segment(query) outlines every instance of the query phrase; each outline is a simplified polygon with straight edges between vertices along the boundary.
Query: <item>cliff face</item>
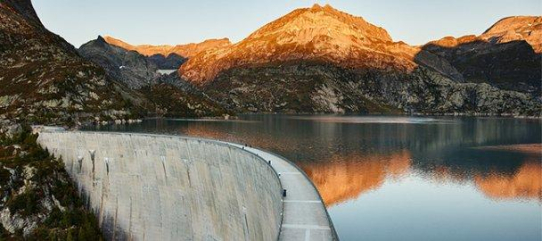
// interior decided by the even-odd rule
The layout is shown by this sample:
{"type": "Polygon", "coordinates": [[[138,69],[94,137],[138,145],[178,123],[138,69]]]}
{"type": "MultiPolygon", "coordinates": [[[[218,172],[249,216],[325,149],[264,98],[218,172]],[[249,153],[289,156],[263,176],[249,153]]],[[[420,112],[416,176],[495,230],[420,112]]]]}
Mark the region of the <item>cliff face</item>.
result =
{"type": "Polygon", "coordinates": [[[0,6],[0,87],[0,113],[2,117],[14,120],[20,117],[29,119],[39,123],[74,123],[74,117],[84,119],[95,116],[102,116],[106,118],[123,118],[129,115],[128,101],[122,97],[121,93],[129,95],[129,91],[124,90],[122,86],[106,77],[103,69],[81,58],[73,47],[60,37],[46,30],[39,20],[29,0],[22,1],[1,1],[0,6]]]}
{"type": "Polygon", "coordinates": [[[413,47],[401,42],[394,42],[385,30],[369,23],[362,19],[326,6],[316,5],[310,8],[296,10],[266,25],[240,42],[226,48],[203,52],[191,58],[180,67],[179,73],[182,77],[199,86],[211,96],[236,111],[267,112],[325,112],[342,113],[406,112],[441,113],[452,112],[496,114],[536,114],[540,108],[540,104],[527,94],[501,90],[487,84],[463,83],[465,75],[439,53],[435,54],[423,48],[413,47]]]}
{"type": "Polygon", "coordinates": [[[540,95],[541,86],[540,81],[542,79],[540,67],[542,46],[542,17],[520,17],[508,17],[499,21],[482,34],[478,36],[472,35],[464,36],[459,38],[447,37],[426,44],[421,48],[447,59],[462,75],[467,82],[480,83],[488,83],[499,88],[530,93],[534,95],[540,95]]]}
{"type": "Polygon", "coordinates": [[[228,38],[218,39],[210,39],[200,43],[193,43],[182,45],[177,45],[173,46],[169,45],[139,45],[135,46],[127,43],[121,40],[114,38],[110,36],[105,36],[104,38],[106,42],[112,45],[120,47],[125,49],[130,50],[136,51],[143,55],[148,56],[159,54],[167,57],[171,54],[176,54],[185,58],[189,58],[194,56],[201,52],[218,48],[226,47],[232,44],[230,42],[228,38]]]}

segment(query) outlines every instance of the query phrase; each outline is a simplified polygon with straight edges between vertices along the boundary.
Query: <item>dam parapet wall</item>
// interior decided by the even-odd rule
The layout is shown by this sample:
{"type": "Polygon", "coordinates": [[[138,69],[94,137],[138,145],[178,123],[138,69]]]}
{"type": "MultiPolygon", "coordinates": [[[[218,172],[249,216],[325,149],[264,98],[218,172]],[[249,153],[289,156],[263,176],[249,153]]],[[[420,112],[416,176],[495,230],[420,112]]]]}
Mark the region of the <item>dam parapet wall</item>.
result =
{"type": "Polygon", "coordinates": [[[281,181],[271,166],[262,158],[241,148],[219,142],[186,137],[120,133],[44,131],[39,134],[38,142],[56,156],[61,157],[69,174],[76,182],[78,189],[86,204],[96,215],[106,238],[110,240],[277,240],[281,228],[283,207],[281,181]]]}

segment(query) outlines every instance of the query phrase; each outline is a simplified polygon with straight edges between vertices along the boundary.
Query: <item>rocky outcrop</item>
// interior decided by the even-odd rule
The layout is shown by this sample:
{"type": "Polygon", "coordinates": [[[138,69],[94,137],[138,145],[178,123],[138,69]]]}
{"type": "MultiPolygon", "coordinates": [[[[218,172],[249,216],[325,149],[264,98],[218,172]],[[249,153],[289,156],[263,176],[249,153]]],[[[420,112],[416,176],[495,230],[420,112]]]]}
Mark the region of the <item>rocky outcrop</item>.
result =
{"type": "Polygon", "coordinates": [[[144,86],[156,83],[159,76],[157,72],[158,67],[144,56],[134,51],[129,51],[122,48],[110,45],[100,36],[97,39],[82,45],[77,51],[85,58],[104,68],[107,74],[112,78],[117,80],[132,89],[138,89],[144,86]]]}
{"type": "Polygon", "coordinates": [[[15,120],[23,118],[39,123],[72,124],[97,117],[104,119],[112,119],[125,118],[133,114],[129,106],[138,105],[136,98],[129,99],[132,94],[121,85],[106,76],[103,69],[81,58],[73,47],[60,37],[46,30],[39,20],[29,0],[17,1],[8,0],[0,2],[0,87],[0,118],[15,120]]]}
{"type": "Polygon", "coordinates": [[[189,59],[179,70],[180,75],[232,109],[238,111],[263,112],[273,112],[390,113],[446,113],[536,115],[540,111],[540,103],[527,94],[511,91],[504,91],[486,84],[463,83],[465,75],[456,69],[444,56],[399,42],[394,42],[385,30],[367,22],[363,19],[339,11],[327,5],[323,7],[316,5],[310,8],[296,10],[266,25],[240,42],[229,47],[201,53],[189,59]]]}
{"type": "Polygon", "coordinates": [[[219,48],[230,46],[231,42],[227,38],[219,39],[212,39],[206,40],[200,43],[193,43],[181,45],[157,45],[159,46],[151,45],[132,45],[118,39],[116,39],[110,36],[105,36],[104,38],[109,44],[113,45],[129,50],[133,50],[138,52],[143,55],[148,56],[152,56],[158,54],[168,57],[171,54],[176,54],[185,58],[190,58],[202,52],[219,48]]]}
{"type": "MultiPolygon", "coordinates": [[[[458,38],[447,37],[428,43],[421,48],[446,59],[459,71],[465,81],[475,83],[486,83],[504,89],[524,92],[539,96],[541,90],[542,68],[540,64],[542,60],[541,56],[542,44],[542,17],[509,17],[499,21],[480,36],[470,35],[458,38]]],[[[416,58],[422,58],[421,54],[416,58]]]]}

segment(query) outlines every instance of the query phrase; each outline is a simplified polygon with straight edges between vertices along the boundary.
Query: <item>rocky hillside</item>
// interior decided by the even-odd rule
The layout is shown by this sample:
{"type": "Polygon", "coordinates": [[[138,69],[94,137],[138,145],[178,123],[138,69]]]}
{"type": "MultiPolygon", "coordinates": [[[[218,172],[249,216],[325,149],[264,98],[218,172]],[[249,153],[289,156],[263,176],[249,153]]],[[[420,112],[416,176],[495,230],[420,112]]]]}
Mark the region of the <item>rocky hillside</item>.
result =
{"type": "Polygon", "coordinates": [[[154,113],[156,116],[173,117],[220,117],[226,115],[232,115],[232,113],[227,110],[215,101],[198,91],[187,91],[175,85],[166,83],[160,83],[154,85],[142,87],[140,90],[151,103],[155,104],[156,108],[154,113]]]}
{"type": "Polygon", "coordinates": [[[230,42],[228,38],[218,39],[210,39],[200,43],[193,43],[181,45],[157,45],[159,46],[151,45],[137,45],[135,46],[118,39],[116,39],[110,36],[104,36],[105,40],[110,44],[129,50],[133,50],[138,52],[143,55],[150,56],[158,54],[162,55],[166,57],[173,53],[183,57],[188,58],[192,57],[202,52],[213,49],[218,48],[226,47],[232,44],[230,42]]]}
{"type": "Polygon", "coordinates": [[[458,38],[447,37],[429,43],[421,48],[438,55],[448,60],[461,74],[465,81],[476,83],[487,83],[503,89],[520,91],[540,96],[542,76],[541,72],[542,28],[542,17],[509,17],[499,21],[481,35],[477,36],[471,35],[458,38]]]}
{"type": "Polygon", "coordinates": [[[37,123],[73,124],[77,122],[95,118],[110,119],[129,118],[134,114],[129,108],[138,102],[123,86],[107,77],[103,69],[81,58],[73,47],[60,37],[48,31],[39,20],[29,0],[2,0],[0,6],[0,118],[15,120],[21,118],[25,118],[37,123]]]}
{"type": "Polygon", "coordinates": [[[205,91],[212,97],[219,100],[233,110],[259,112],[332,112],[336,113],[351,112],[357,113],[394,112],[448,113],[535,115],[540,109],[540,104],[527,94],[511,91],[504,91],[486,84],[463,83],[463,75],[442,56],[399,42],[394,42],[385,30],[369,23],[362,19],[337,10],[328,5],[323,7],[316,5],[311,8],[298,9],[264,26],[242,41],[231,46],[201,53],[189,59],[179,70],[179,74],[205,91]]]}
{"type": "Polygon", "coordinates": [[[138,89],[144,86],[157,83],[157,80],[160,74],[157,73],[158,67],[144,56],[134,51],[130,51],[108,44],[100,35],[97,39],[82,45],[77,51],[85,58],[104,68],[107,74],[113,79],[117,80],[132,89],[138,89]]]}

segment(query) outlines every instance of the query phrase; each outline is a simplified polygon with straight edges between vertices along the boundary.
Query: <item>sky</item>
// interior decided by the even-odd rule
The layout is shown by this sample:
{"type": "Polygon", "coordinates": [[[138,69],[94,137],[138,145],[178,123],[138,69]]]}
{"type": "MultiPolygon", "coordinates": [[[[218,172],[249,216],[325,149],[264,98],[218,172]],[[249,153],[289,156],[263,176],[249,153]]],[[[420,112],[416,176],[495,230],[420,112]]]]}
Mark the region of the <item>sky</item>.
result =
{"type": "Polygon", "coordinates": [[[395,41],[402,41],[414,45],[420,45],[447,36],[461,36],[471,34],[480,34],[501,18],[514,15],[542,15],[542,0],[378,0],[330,0],[326,1],[288,0],[246,0],[228,1],[206,0],[91,0],[32,0],[40,19],[49,30],[63,37],[76,47],[95,38],[99,35],[109,35],[133,44],[182,44],[202,41],[206,39],[227,37],[233,42],[239,41],[264,25],[298,8],[309,7],[316,3],[322,5],[329,4],[338,10],[362,17],[369,22],[387,30],[395,41]]]}

